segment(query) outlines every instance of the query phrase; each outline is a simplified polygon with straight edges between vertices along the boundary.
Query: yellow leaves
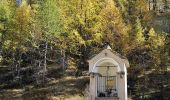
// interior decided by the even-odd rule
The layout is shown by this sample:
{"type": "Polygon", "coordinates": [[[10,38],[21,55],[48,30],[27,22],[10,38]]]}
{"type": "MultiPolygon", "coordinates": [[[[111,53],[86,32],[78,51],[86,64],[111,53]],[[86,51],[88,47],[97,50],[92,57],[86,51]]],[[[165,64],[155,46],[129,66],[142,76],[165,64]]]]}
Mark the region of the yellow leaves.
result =
{"type": "Polygon", "coordinates": [[[150,42],[153,47],[157,48],[164,45],[165,39],[163,36],[161,36],[155,32],[153,28],[152,27],[149,31],[149,37],[148,41],[150,42]]]}
{"type": "Polygon", "coordinates": [[[80,42],[80,45],[89,45],[94,41],[100,41],[100,38],[96,37],[98,38],[96,39],[94,34],[97,34],[97,32],[100,32],[101,21],[100,12],[102,8],[97,4],[102,2],[98,0],[66,0],[68,1],[63,1],[62,0],[61,5],[62,3],[61,8],[63,11],[64,24],[64,28],[71,38],[75,38],[73,42],[78,41],[79,44],[80,42]]]}
{"type": "Polygon", "coordinates": [[[3,20],[8,19],[9,18],[11,13],[10,8],[10,3],[5,0],[0,0],[0,19],[3,20]]]}
{"type": "Polygon", "coordinates": [[[148,11],[149,12],[145,12],[145,16],[144,14],[143,19],[144,22],[149,24],[148,20],[149,21],[151,21],[153,18],[153,13],[148,11]]]}
{"type": "Polygon", "coordinates": [[[76,30],[72,30],[74,31],[70,34],[69,35],[71,36],[69,36],[73,41],[77,43],[84,44],[85,46],[85,42],[78,32],[76,30]]]}
{"type": "Polygon", "coordinates": [[[86,43],[86,45],[90,45],[93,41],[91,40],[87,40],[86,43]]]}
{"type": "Polygon", "coordinates": [[[9,40],[5,41],[3,46],[4,46],[5,49],[9,48],[9,45],[12,43],[10,42],[12,41],[9,40]]]}
{"type": "Polygon", "coordinates": [[[110,21],[114,24],[116,24],[117,21],[118,21],[119,21],[119,20],[121,17],[121,16],[117,7],[115,7],[115,5],[113,1],[111,0],[109,0],[108,3],[107,3],[105,8],[101,11],[101,15],[103,18],[103,20],[110,21]],[[116,20],[116,18],[117,20],[116,22],[116,20]]]}
{"type": "Polygon", "coordinates": [[[158,46],[163,46],[165,43],[165,38],[160,36],[158,38],[158,46]]]}
{"type": "MultiPolygon", "coordinates": [[[[142,45],[144,42],[145,41],[145,38],[143,33],[144,31],[143,31],[143,28],[141,24],[141,20],[139,18],[136,19],[136,23],[135,23],[135,32],[134,33],[135,33],[135,38],[134,39],[135,41],[132,42],[135,42],[135,45],[142,45]]],[[[134,43],[133,43],[134,44],[134,43]]]]}
{"type": "MultiPolygon", "coordinates": [[[[7,24],[6,22],[8,28],[6,34],[2,35],[4,36],[3,44],[3,47],[6,49],[11,49],[15,50],[16,48],[20,48],[20,47],[25,51],[24,49],[26,48],[22,47],[21,46],[26,42],[27,42],[28,37],[30,36],[31,26],[31,7],[25,2],[23,2],[21,6],[16,8],[9,4],[7,5],[3,5],[9,9],[6,9],[10,11],[4,11],[10,13],[11,13],[10,18],[7,22],[7,24]]],[[[0,3],[2,3],[1,0],[0,3]]],[[[5,1],[7,0],[2,0],[5,1]]],[[[10,3],[12,2],[11,0],[10,3]]],[[[2,7],[1,5],[0,8],[2,7]]]]}
{"type": "Polygon", "coordinates": [[[152,27],[149,31],[149,35],[152,39],[152,37],[156,37],[156,34],[153,28],[152,27]]]}
{"type": "Polygon", "coordinates": [[[140,44],[142,44],[145,40],[143,33],[144,32],[137,32],[136,35],[135,39],[136,37],[136,42],[140,44]]]}
{"type": "Polygon", "coordinates": [[[95,33],[94,35],[93,33],[94,42],[100,43],[102,38],[102,33],[95,33]]]}
{"type": "Polygon", "coordinates": [[[31,19],[31,7],[29,5],[28,6],[26,2],[23,2],[21,6],[20,7],[16,9],[16,13],[15,18],[16,28],[19,33],[23,33],[28,32],[29,26],[31,19]]]}
{"type": "Polygon", "coordinates": [[[102,19],[102,23],[103,23],[102,25],[106,27],[104,28],[108,28],[105,30],[110,30],[112,26],[112,28],[113,28],[115,32],[122,34],[127,31],[126,29],[126,25],[125,25],[121,14],[119,10],[116,6],[113,0],[109,0],[107,3],[105,9],[104,7],[100,14],[102,19]]]}
{"type": "Polygon", "coordinates": [[[23,2],[21,6],[18,8],[17,8],[16,12],[17,18],[22,18],[22,17],[26,19],[26,18],[30,17],[30,14],[31,8],[27,3],[23,2]]]}
{"type": "Polygon", "coordinates": [[[142,12],[147,12],[149,10],[148,6],[147,2],[148,4],[147,0],[137,0],[136,3],[138,7],[137,6],[138,11],[142,10],[142,12]]]}
{"type": "Polygon", "coordinates": [[[108,8],[112,9],[116,9],[115,4],[116,3],[112,0],[108,0],[106,6],[107,10],[108,8]]]}
{"type": "Polygon", "coordinates": [[[4,49],[8,49],[15,50],[17,48],[18,42],[14,42],[10,40],[5,40],[7,41],[4,41],[3,47],[4,49]]]}
{"type": "Polygon", "coordinates": [[[101,23],[100,30],[101,28],[101,33],[103,33],[104,41],[107,42],[111,43],[112,44],[116,47],[120,49],[119,47],[122,46],[124,49],[124,46],[128,46],[125,44],[128,44],[128,40],[127,38],[129,37],[128,30],[129,27],[126,25],[123,19],[121,12],[117,7],[115,4],[114,0],[110,0],[106,1],[106,6],[104,7],[103,8],[100,13],[101,19],[101,23]]]}

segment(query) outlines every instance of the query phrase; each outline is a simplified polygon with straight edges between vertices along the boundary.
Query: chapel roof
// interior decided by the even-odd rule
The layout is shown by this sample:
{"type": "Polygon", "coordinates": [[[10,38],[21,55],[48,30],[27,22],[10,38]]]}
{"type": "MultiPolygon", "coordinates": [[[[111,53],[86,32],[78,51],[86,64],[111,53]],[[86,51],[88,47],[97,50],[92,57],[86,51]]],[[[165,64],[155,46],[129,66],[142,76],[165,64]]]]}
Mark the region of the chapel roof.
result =
{"type": "Polygon", "coordinates": [[[108,45],[104,46],[104,48],[101,48],[103,49],[96,52],[95,51],[95,55],[94,53],[93,55],[89,57],[89,60],[91,60],[101,52],[104,50],[108,50],[112,52],[112,53],[120,58],[125,62],[126,66],[130,66],[129,65],[128,59],[124,56],[123,56],[117,52],[111,49],[112,48],[108,45]]]}

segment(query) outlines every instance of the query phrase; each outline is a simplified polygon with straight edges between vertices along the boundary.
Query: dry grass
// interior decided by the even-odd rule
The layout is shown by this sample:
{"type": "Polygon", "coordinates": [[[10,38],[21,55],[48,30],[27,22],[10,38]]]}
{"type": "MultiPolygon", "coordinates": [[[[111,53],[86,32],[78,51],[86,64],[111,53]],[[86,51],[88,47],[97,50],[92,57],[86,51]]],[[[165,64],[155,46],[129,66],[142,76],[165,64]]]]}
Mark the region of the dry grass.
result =
{"type": "Polygon", "coordinates": [[[22,97],[23,90],[21,89],[12,89],[10,90],[1,91],[0,94],[0,100],[22,100],[21,95],[22,97]]]}
{"type": "Polygon", "coordinates": [[[64,96],[57,96],[59,97],[53,96],[49,97],[49,100],[86,100],[86,98],[82,96],[76,95],[72,96],[66,96],[68,97],[64,96]]]}
{"type": "Polygon", "coordinates": [[[0,100],[85,100],[84,91],[86,87],[86,85],[89,81],[89,78],[87,77],[80,77],[76,78],[72,76],[66,77],[61,78],[57,80],[54,80],[56,79],[50,81],[46,86],[42,87],[36,87],[28,86],[24,89],[20,90],[6,90],[1,92],[0,96],[0,100]]]}

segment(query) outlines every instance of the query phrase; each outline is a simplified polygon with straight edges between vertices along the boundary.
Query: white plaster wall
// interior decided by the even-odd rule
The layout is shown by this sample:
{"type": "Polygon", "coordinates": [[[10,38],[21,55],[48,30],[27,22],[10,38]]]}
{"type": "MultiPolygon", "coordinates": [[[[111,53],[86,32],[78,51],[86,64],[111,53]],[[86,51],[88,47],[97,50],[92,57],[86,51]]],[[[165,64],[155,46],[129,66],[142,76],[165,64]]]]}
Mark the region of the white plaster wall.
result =
{"type": "Polygon", "coordinates": [[[96,82],[95,77],[90,77],[90,90],[89,88],[90,92],[90,100],[95,100],[96,94],[96,89],[95,85],[96,87],[96,82]]]}
{"type": "MultiPolygon", "coordinates": [[[[124,77],[122,78],[119,77],[121,76],[116,74],[117,76],[117,80],[118,84],[117,85],[117,89],[119,100],[127,100],[127,72],[124,60],[123,60],[116,55],[115,55],[109,50],[106,49],[104,50],[96,56],[90,60],[89,61],[89,72],[95,72],[99,71],[101,74],[105,76],[106,74],[106,69],[99,68],[101,69],[94,67],[97,66],[101,64],[103,63],[101,62],[111,62],[112,64],[117,66],[118,67],[114,67],[117,69],[116,71],[124,71],[125,73],[124,77]],[[107,55],[104,54],[107,53],[107,55]]],[[[90,95],[91,100],[95,100],[96,95],[97,97],[96,90],[96,82],[95,78],[90,77],[90,95]]],[[[114,73],[115,70],[113,67],[110,71],[109,69],[109,74],[111,75],[115,75],[115,71],[114,73]]]]}

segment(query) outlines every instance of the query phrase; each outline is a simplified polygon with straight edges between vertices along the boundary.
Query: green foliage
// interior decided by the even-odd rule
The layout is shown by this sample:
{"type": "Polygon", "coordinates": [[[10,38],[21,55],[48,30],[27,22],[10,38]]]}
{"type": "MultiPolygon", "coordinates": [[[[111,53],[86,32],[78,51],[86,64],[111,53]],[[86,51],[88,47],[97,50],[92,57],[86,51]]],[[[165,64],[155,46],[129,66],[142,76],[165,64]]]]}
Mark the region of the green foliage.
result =
{"type": "Polygon", "coordinates": [[[0,54],[2,50],[3,57],[0,55],[0,61],[9,65],[10,69],[15,72],[17,69],[17,77],[21,68],[26,67],[24,68],[31,66],[31,71],[33,71],[30,76],[40,75],[41,70],[37,69],[52,63],[58,63],[57,68],[65,67],[68,60],[74,62],[74,67],[78,69],[78,71],[87,69],[87,61],[91,55],[93,55],[100,51],[105,43],[109,43],[112,47],[112,49],[128,57],[131,67],[128,69],[130,78],[135,81],[135,86],[140,84],[134,96],[140,95],[144,92],[143,87],[140,82],[150,77],[146,75],[145,70],[151,73],[157,74],[161,72],[161,64],[167,67],[170,60],[170,44],[169,33],[161,32],[157,32],[153,24],[156,23],[152,19],[156,14],[149,10],[147,0],[28,0],[24,0],[20,6],[16,6],[15,0],[0,0],[0,54]]]}
{"type": "Polygon", "coordinates": [[[62,1],[61,4],[62,9],[64,16],[68,16],[66,17],[64,17],[64,23],[65,29],[69,34],[72,30],[77,31],[77,32],[85,41],[90,40],[94,41],[93,40],[94,38],[92,37],[94,33],[95,34],[98,33],[99,29],[100,22],[100,18],[99,14],[101,9],[100,7],[101,5],[99,4],[103,2],[97,3],[101,0],[79,0],[75,1],[69,0],[71,1],[62,1]]]}
{"type": "Polygon", "coordinates": [[[46,33],[44,34],[51,36],[49,35],[59,36],[59,34],[62,30],[61,18],[58,5],[57,6],[58,2],[57,0],[44,0],[44,1],[40,6],[38,10],[38,15],[37,19],[40,27],[42,31],[42,33],[46,33]]]}
{"type": "Polygon", "coordinates": [[[15,7],[14,7],[12,2],[10,1],[5,0],[1,0],[0,3],[0,44],[1,42],[0,46],[1,46],[0,48],[3,49],[5,40],[8,38],[8,34],[11,30],[11,26],[12,28],[11,24],[13,20],[13,16],[15,11],[15,7]]]}
{"type": "Polygon", "coordinates": [[[0,13],[1,11],[0,16],[1,22],[6,21],[8,20],[10,16],[10,12],[9,3],[5,0],[1,0],[0,3],[0,13]]]}
{"type": "Polygon", "coordinates": [[[159,48],[164,46],[164,44],[165,38],[162,36],[156,33],[152,27],[149,31],[149,38],[148,42],[149,42],[153,49],[161,49],[159,48]]]}
{"type": "Polygon", "coordinates": [[[138,44],[143,44],[145,40],[145,38],[143,32],[143,27],[142,26],[139,18],[137,18],[135,28],[135,40],[137,41],[134,41],[138,44]]]}

